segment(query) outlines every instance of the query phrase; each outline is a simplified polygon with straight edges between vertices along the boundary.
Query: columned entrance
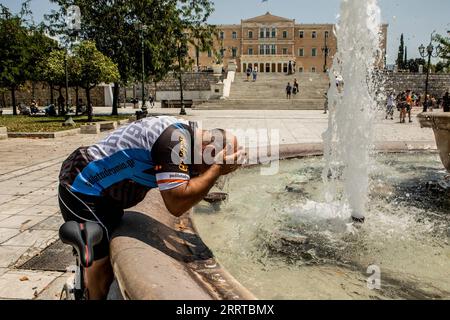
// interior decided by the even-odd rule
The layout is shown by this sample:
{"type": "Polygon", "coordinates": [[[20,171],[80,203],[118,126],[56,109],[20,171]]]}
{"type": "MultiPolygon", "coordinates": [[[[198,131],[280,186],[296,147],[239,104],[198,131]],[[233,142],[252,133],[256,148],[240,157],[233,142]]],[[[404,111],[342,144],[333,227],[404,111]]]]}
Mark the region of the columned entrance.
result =
{"type": "Polygon", "coordinates": [[[287,73],[288,69],[289,61],[295,62],[297,57],[288,55],[242,55],[241,58],[241,70],[245,73],[248,67],[253,70],[256,66],[258,68],[258,72],[263,73],[287,73]]]}

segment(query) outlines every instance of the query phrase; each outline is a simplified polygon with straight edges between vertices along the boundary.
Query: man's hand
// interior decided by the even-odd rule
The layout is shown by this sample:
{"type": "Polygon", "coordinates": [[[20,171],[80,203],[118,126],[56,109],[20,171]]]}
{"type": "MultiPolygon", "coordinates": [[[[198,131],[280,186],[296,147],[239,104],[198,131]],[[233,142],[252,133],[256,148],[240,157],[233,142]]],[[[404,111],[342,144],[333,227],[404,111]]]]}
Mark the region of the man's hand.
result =
{"type": "Polygon", "coordinates": [[[242,166],[245,154],[242,147],[239,147],[234,153],[231,145],[227,145],[227,147],[218,154],[215,158],[216,162],[213,166],[218,166],[219,168],[220,175],[226,175],[231,173],[235,171],[242,166]]]}

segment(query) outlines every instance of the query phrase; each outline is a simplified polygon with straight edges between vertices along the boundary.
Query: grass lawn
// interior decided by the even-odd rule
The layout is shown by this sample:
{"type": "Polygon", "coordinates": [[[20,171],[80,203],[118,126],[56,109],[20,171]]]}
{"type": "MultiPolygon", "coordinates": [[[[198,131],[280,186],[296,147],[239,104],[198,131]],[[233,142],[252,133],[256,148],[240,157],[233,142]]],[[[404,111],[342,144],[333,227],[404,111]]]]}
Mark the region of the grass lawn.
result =
{"type": "MultiPolygon", "coordinates": [[[[76,124],[77,125],[68,127],[62,126],[66,119],[63,117],[54,117],[32,116],[22,116],[2,115],[0,118],[0,127],[7,127],[8,132],[51,132],[68,130],[78,128],[87,122],[87,116],[72,117],[76,124]]],[[[93,122],[108,121],[115,121],[129,118],[129,116],[94,116],[93,122]]]]}

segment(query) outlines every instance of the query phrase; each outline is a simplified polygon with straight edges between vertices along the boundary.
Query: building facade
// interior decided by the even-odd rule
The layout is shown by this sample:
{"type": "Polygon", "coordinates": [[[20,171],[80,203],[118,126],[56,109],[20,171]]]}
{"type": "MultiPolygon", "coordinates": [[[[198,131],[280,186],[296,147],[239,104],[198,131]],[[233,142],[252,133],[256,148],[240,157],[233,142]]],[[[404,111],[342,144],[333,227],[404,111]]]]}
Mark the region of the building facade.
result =
{"type": "MultiPolygon", "coordinates": [[[[323,72],[331,67],[334,55],[337,50],[337,40],[334,34],[334,24],[297,24],[295,20],[272,15],[268,12],[264,15],[241,21],[240,25],[218,25],[219,37],[215,44],[215,51],[220,53],[226,70],[230,62],[236,63],[238,72],[244,71],[248,68],[257,66],[259,72],[270,73],[287,73],[290,61],[295,67],[297,72],[323,72]]],[[[217,60],[213,52],[197,52],[192,47],[190,53],[192,58],[197,62],[200,67],[207,67],[213,65],[217,60]]],[[[382,25],[381,47],[383,52],[380,58],[380,67],[384,67],[388,25],[382,25]]]]}

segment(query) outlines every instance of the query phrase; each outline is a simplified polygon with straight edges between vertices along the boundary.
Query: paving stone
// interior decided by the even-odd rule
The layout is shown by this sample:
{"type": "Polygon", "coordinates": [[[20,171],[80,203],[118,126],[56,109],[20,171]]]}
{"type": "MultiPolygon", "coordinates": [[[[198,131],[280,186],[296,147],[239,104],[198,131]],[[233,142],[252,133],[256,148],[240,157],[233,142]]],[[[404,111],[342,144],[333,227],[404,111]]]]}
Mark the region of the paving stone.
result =
{"type": "Polygon", "coordinates": [[[6,241],[19,234],[20,232],[20,230],[19,229],[1,228],[0,226],[0,244],[6,241]]]}
{"type": "Polygon", "coordinates": [[[21,215],[17,214],[12,216],[7,219],[0,221],[0,228],[2,228],[19,229],[21,232],[26,230],[30,228],[40,222],[46,218],[46,216],[41,216],[21,215]]]}
{"type": "Polygon", "coordinates": [[[14,270],[15,271],[8,271],[0,277],[0,297],[4,299],[35,299],[38,295],[41,292],[58,277],[62,274],[58,272],[36,271],[28,271],[22,270],[18,271],[14,270]]]}
{"type": "Polygon", "coordinates": [[[14,265],[19,258],[27,251],[27,248],[25,247],[8,246],[0,245],[0,267],[2,268],[6,268],[14,265]]]}
{"type": "Polygon", "coordinates": [[[59,207],[54,206],[40,205],[36,205],[34,206],[24,210],[19,213],[21,215],[40,216],[50,216],[55,215],[58,211],[59,213],[59,207]]]}
{"type": "Polygon", "coordinates": [[[11,215],[16,214],[33,206],[32,204],[11,204],[7,203],[0,206],[0,215],[11,215]]]}
{"type": "Polygon", "coordinates": [[[37,300],[59,300],[60,298],[62,289],[67,280],[72,274],[70,273],[64,273],[52,282],[40,293],[36,299],[37,300]]]}
{"type": "Polygon", "coordinates": [[[64,221],[61,215],[57,215],[48,218],[37,224],[30,229],[35,230],[50,230],[59,231],[59,229],[64,222],[64,221]]]}
{"type": "Polygon", "coordinates": [[[8,246],[21,246],[28,247],[45,248],[53,242],[58,238],[58,233],[54,231],[48,230],[27,230],[14,237],[7,241],[2,244],[8,246]]]}

